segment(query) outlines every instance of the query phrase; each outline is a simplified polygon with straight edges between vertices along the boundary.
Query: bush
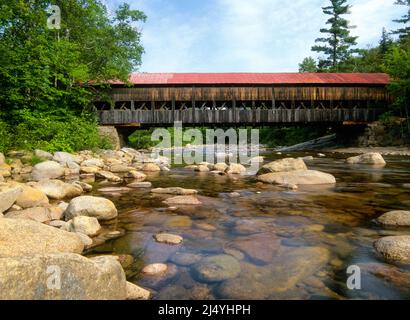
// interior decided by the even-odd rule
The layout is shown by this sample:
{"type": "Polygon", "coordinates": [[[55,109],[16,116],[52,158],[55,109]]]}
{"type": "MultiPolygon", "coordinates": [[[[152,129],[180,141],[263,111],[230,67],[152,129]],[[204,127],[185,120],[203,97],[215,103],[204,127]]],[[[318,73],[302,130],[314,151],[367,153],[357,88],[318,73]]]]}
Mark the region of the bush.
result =
{"type": "Polygon", "coordinates": [[[72,152],[80,150],[102,148],[112,148],[107,139],[102,139],[98,134],[97,123],[90,115],[85,115],[77,116],[72,113],[68,112],[64,115],[52,115],[44,113],[33,113],[23,110],[19,112],[18,122],[11,131],[10,126],[5,126],[5,134],[2,133],[7,139],[0,141],[0,146],[4,151],[11,148],[28,150],[41,149],[51,152],[60,151],[72,152]]]}

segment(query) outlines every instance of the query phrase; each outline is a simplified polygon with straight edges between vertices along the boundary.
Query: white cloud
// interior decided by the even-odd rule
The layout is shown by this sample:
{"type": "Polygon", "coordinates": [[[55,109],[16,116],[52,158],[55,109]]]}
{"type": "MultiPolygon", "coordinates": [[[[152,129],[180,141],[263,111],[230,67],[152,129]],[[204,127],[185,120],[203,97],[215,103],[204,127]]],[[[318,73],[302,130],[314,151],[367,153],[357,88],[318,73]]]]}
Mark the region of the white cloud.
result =
{"type": "MultiPolygon", "coordinates": [[[[133,3],[133,7],[143,10],[148,16],[148,21],[143,30],[143,44],[146,50],[141,71],[154,72],[288,72],[297,71],[298,64],[305,56],[314,55],[310,50],[316,38],[320,36],[319,28],[324,27],[327,17],[323,15],[321,7],[328,5],[329,0],[295,0],[291,1],[275,0],[206,0],[197,4],[184,0],[140,0],[133,3]]],[[[403,8],[393,5],[394,0],[350,0],[354,6],[349,19],[357,27],[352,33],[359,36],[359,45],[363,47],[369,44],[376,44],[380,36],[382,27],[394,28],[393,19],[403,14],[403,8]]]]}

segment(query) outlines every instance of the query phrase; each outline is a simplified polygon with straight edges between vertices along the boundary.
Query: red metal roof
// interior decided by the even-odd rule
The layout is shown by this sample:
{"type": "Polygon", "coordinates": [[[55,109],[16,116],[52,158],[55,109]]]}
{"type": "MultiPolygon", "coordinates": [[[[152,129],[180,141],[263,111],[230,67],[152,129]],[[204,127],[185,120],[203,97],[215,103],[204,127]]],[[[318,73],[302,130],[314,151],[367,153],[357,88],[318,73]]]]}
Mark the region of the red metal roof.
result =
{"type": "MultiPolygon", "coordinates": [[[[210,84],[368,84],[387,85],[389,82],[389,75],[381,73],[133,73],[130,77],[130,83],[137,85],[197,85],[201,84],[205,85],[210,84]]],[[[111,84],[124,84],[121,82],[115,81],[111,84]]]]}

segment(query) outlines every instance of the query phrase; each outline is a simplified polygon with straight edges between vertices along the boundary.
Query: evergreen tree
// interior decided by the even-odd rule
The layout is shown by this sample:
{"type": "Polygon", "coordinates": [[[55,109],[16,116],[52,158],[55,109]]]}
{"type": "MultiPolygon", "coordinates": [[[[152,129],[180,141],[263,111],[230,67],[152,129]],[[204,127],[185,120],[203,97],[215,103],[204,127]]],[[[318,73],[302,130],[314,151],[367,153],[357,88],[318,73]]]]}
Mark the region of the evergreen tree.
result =
{"type": "Polygon", "coordinates": [[[389,34],[386,29],[387,28],[383,28],[382,32],[382,36],[380,41],[379,44],[379,49],[381,54],[386,54],[393,43],[393,41],[389,35],[389,34]]]}
{"type": "Polygon", "coordinates": [[[410,35],[410,0],[397,0],[394,4],[399,5],[407,6],[407,14],[406,14],[399,19],[393,21],[397,23],[404,24],[405,26],[393,32],[393,34],[397,34],[401,40],[409,39],[410,35]]]}
{"type": "Polygon", "coordinates": [[[319,62],[320,67],[324,69],[329,68],[337,72],[339,63],[343,62],[349,59],[356,50],[352,49],[351,47],[356,45],[357,37],[350,36],[350,30],[354,26],[350,26],[348,20],[344,19],[343,16],[349,14],[351,6],[346,4],[347,0],[330,0],[331,5],[323,8],[324,13],[331,16],[326,23],[331,27],[321,29],[320,32],[329,36],[316,39],[315,43],[322,43],[322,45],[317,45],[312,47],[312,51],[324,53],[326,57],[319,62]]]}
{"type": "Polygon", "coordinates": [[[317,65],[315,60],[311,57],[306,57],[299,65],[299,72],[302,73],[313,73],[317,72],[317,65]]]}

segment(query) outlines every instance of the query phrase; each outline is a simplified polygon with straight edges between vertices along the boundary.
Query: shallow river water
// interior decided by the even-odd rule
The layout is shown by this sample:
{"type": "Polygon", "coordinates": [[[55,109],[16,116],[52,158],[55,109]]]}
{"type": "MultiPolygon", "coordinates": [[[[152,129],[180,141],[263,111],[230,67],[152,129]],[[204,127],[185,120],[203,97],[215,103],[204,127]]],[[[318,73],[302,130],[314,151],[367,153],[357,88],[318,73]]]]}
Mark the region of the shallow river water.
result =
{"type": "MultiPolygon", "coordinates": [[[[410,189],[404,185],[410,183],[410,157],[385,157],[388,164],[385,168],[358,165],[350,166],[343,161],[348,155],[327,153],[325,158],[318,158],[315,153],[290,154],[291,157],[314,155],[315,160],[305,162],[309,168],[334,174],[338,184],[329,186],[301,187],[294,192],[274,186],[258,183],[254,177],[220,176],[209,173],[197,173],[185,168],[173,168],[171,172],[149,175],[146,181],[151,181],[154,187],[179,187],[196,189],[203,204],[199,206],[180,206],[174,212],[161,202],[169,196],[153,195],[148,188],[122,193],[95,193],[113,201],[119,210],[119,219],[103,226],[110,230],[120,230],[123,235],[91,249],[88,254],[111,254],[132,255],[134,263],[129,262],[127,273],[129,280],[154,291],[154,299],[388,299],[393,298],[410,299],[409,269],[404,266],[395,266],[384,262],[373,249],[373,242],[383,236],[388,235],[410,234],[410,230],[385,230],[372,221],[383,213],[393,210],[408,210],[410,206],[410,189]],[[162,277],[150,277],[141,275],[141,269],[149,263],[168,263],[168,273],[162,277]],[[197,269],[206,258],[213,257],[225,266],[225,270],[207,270],[211,273],[206,280],[198,274],[197,269]],[[348,279],[347,268],[353,264],[361,268],[361,290],[349,290],[346,284],[348,279]],[[160,232],[165,232],[180,235],[184,238],[183,244],[176,246],[156,243],[152,236],[160,232]],[[225,280],[221,280],[217,277],[222,273],[225,280]]],[[[266,161],[283,158],[269,152],[266,161]]],[[[123,186],[100,183],[96,189],[109,186],[123,186]]]]}

